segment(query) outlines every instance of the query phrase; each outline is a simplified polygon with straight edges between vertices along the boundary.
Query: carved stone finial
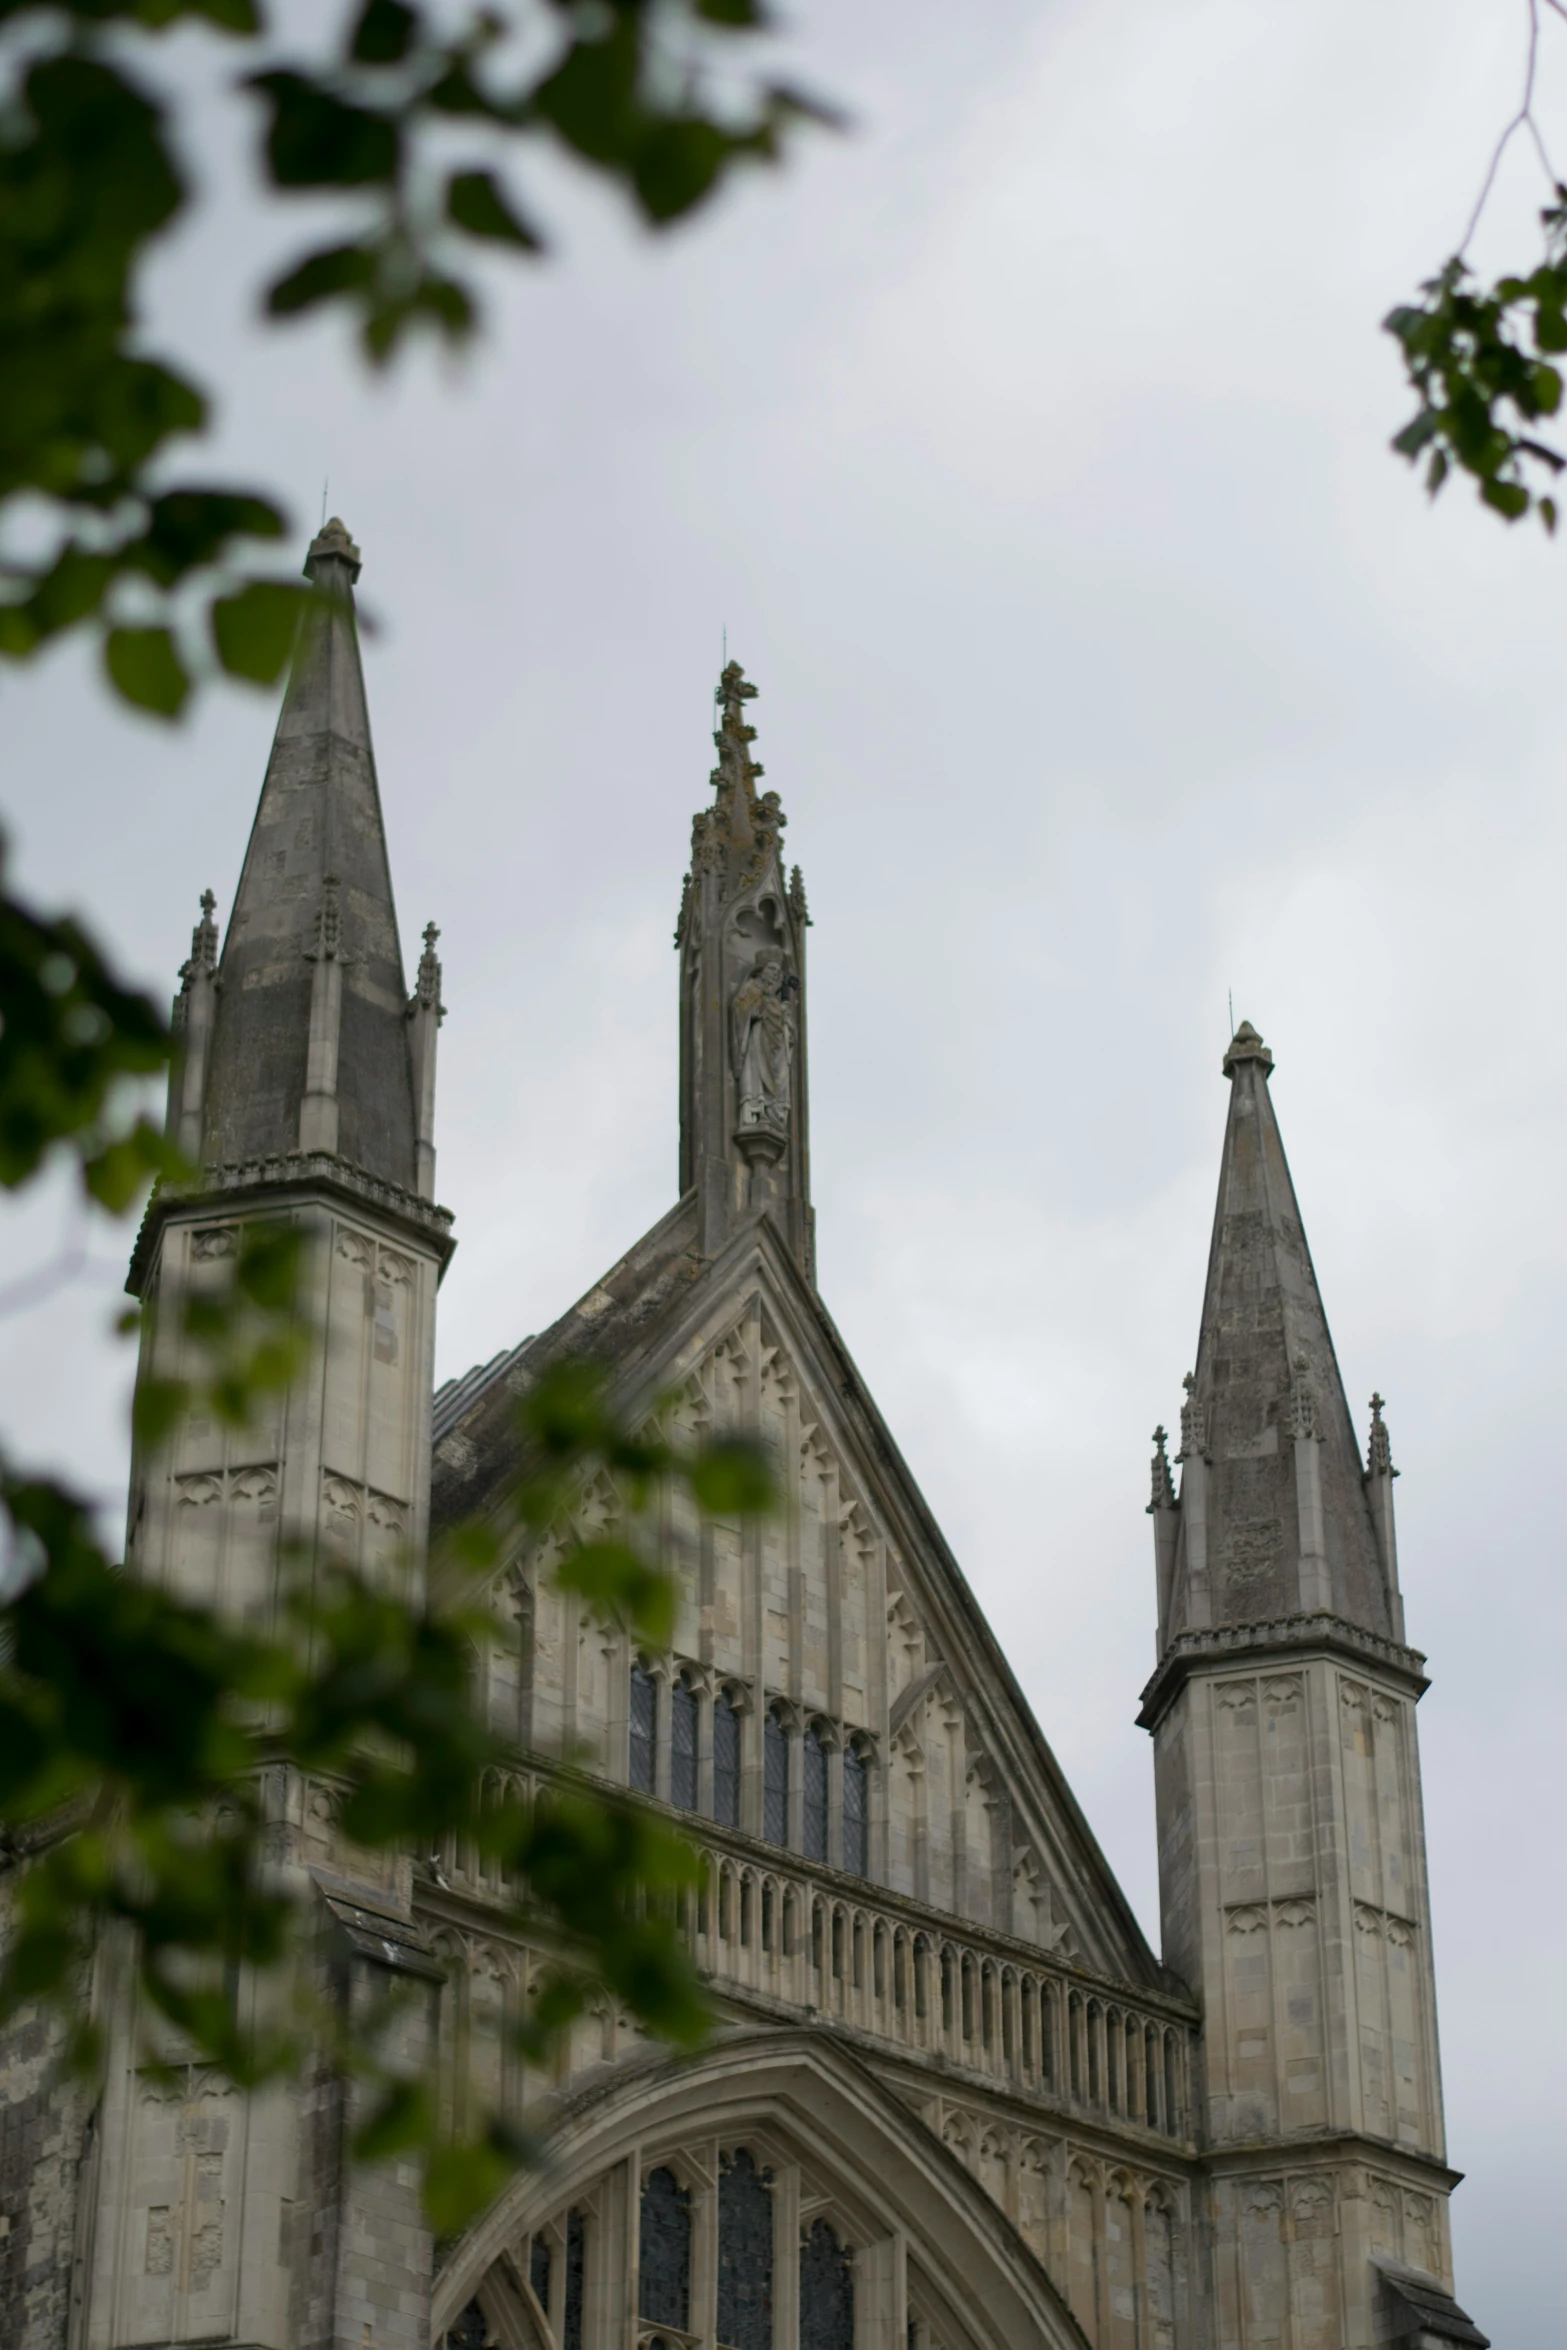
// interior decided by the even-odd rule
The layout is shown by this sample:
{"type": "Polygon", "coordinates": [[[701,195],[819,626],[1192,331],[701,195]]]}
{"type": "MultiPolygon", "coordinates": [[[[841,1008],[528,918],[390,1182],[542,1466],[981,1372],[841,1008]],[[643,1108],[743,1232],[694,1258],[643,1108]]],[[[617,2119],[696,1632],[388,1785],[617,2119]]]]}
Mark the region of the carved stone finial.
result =
{"type": "Polygon", "coordinates": [[[438,1019],[444,1019],[445,1007],[440,1003],[441,963],[435,951],[436,943],[441,933],[433,921],[426,925],[423,935],[423,951],[417,972],[414,1006],[434,1010],[438,1019]]]}
{"type": "Polygon", "coordinates": [[[792,869],[788,890],[788,902],[790,910],[799,928],[810,927],[811,923],[801,868],[797,864],[792,869]]]}
{"type": "Polygon", "coordinates": [[[1243,1018],[1223,1059],[1223,1075],[1232,1077],[1237,1066],[1244,1061],[1255,1061],[1261,1065],[1265,1074],[1270,1073],[1273,1065],[1273,1055],[1251,1023],[1243,1018]]]}
{"type": "Polygon", "coordinates": [[[190,958],[181,968],[182,993],[188,991],[197,975],[213,972],[217,965],[218,935],[215,919],[216,898],[211,889],[203,890],[200,900],[201,916],[192,933],[190,958]]]}
{"type": "Polygon", "coordinates": [[[1367,1475],[1395,1476],[1400,1473],[1394,1468],[1391,1461],[1389,1433],[1382,1416],[1386,1401],[1375,1391],[1370,1401],[1372,1417],[1368,1444],[1367,1475]]]}
{"type": "Polygon", "coordinates": [[[1181,1410],[1181,1447],[1177,1457],[1178,1461],[1208,1456],[1208,1439],[1207,1416],[1205,1409],[1197,1403],[1195,1374],[1190,1372],[1183,1377],[1184,1401],[1181,1410]]]}
{"type": "Polygon", "coordinates": [[[1295,1440],[1313,1439],[1319,1435],[1316,1399],[1309,1378],[1309,1369],[1304,1355],[1297,1355],[1289,1389],[1290,1431],[1295,1440]]]}
{"type": "Polygon", "coordinates": [[[348,567],[350,584],[357,582],[362,566],[361,553],[340,518],[333,516],[321,529],[311,543],[306,560],[306,572],[314,577],[314,566],[324,560],[339,560],[348,567]]]}
{"type": "Polygon", "coordinates": [[[715,691],[715,702],[722,707],[724,724],[743,718],[743,702],[756,696],[759,688],[745,678],[742,666],[737,661],[729,660],[722,672],[719,683],[715,691]]]}
{"type": "Polygon", "coordinates": [[[1167,1455],[1167,1432],[1161,1423],[1153,1432],[1154,1454],[1151,1466],[1151,1496],[1148,1510],[1153,1511],[1176,1506],[1170,1465],[1167,1455]]]}

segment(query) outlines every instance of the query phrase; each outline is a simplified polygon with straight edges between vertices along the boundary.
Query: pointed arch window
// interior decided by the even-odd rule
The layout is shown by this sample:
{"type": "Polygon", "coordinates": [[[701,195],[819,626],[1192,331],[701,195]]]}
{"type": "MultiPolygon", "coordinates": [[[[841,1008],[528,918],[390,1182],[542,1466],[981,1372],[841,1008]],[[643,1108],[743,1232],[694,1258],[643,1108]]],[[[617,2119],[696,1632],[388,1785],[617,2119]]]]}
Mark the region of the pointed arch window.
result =
{"type": "Polygon", "coordinates": [[[769,1709],[764,1726],[764,1834],[767,1840],[778,1846],[786,1846],[788,1841],[788,1734],[778,1709],[769,1709]]]}
{"type": "Polygon", "coordinates": [[[728,1690],[721,1690],[715,1700],[713,1714],[713,1807],[715,1820],[732,1828],[740,1825],[741,1715],[728,1690]]]}
{"type": "Polygon", "coordinates": [[[657,1724],[657,1685],[651,1672],[638,1660],[631,1666],[629,1721],[629,1783],[634,1790],[651,1795],[656,1786],[657,1724]]]}
{"type": "Polygon", "coordinates": [[[752,2155],[743,2148],[723,2159],[719,2183],[717,2337],[722,2350],[773,2350],[773,2227],[772,2194],[767,2174],[759,2171],[752,2155]]]}
{"type": "Polygon", "coordinates": [[[662,2165],[650,2172],[642,2186],[640,2220],[639,2315],[645,2323],[670,2327],[684,2334],[688,2329],[690,2301],[691,2216],[689,2191],[681,2187],[672,2170],[662,2165]]]}
{"type": "Polygon", "coordinates": [[[671,1800],[680,1808],[696,1810],[698,1788],[698,1694],[683,1674],[675,1683],[672,1692],[671,1723],[671,1800]]]}
{"type": "Polygon", "coordinates": [[[804,1825],[804,1854],[809,1859],[825,1862],[828,1856],[828,1747],[821,1724],[812,1721],[805,1733],[803,1756],[804,1825]]]}
{"type": "Polygon", "coordinates": [[[845,1749],[843,1767],[843,1866],[847,1871],[865,1876],[868,1872],[869,1761],[862,1745],[852,1741],[845,1749]]]}
{"type": "Polygon", "coordinates": [[[799,2336],[800,2350],[854,2350],[854,2295],[851,2257],[825,2219],[816,2219],[803,2243],[800,2251],[799,2336]]]}

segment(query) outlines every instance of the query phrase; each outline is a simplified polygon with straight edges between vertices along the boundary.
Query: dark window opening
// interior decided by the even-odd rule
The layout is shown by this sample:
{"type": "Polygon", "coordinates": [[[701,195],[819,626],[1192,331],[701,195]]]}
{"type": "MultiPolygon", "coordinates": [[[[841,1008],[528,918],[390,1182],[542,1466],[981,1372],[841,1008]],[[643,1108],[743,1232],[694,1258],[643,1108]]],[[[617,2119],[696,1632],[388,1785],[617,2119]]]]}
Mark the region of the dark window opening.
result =
{"type": "Polygon", "coordinates": [[[544,2236],[534,2235],[531,2241],[529,2256],[529,2283],[542,2311],[548,2316],[552,2265],[550,2244],[544,2236]]]}
{"type": "Polygon", "coordinates": [[[741,1716],[728,1693],[721,1691],[715,1701],[713,1715],[714,1819],[722,1824],[738,1828],[740,1821],[741,1735],[741,1716]]]}
{"type": "Polygon", "coordinates": [[[827,1860],[828,1803],[827,1747],[820,1726],[812,1722],[805,1732],[803,1760],[804,1784],[804,1854],[809,1859],[822,1862],[827,1860]]]}
{"type": "Polygon", "coordinates": [[[851,2258],[825,2220],[815,2219],[800,2252],[799,2331],[800,2350],[854,2350],[854,2296],[851,2258]]]}
{"type": "Polygon", "coordinates": [[[689,2330],[691,2225],[690,2196],[667,2167],[661,2166],[650,2172],[642,2187],[640,2229],[639,2310],[642,2321],[689,2330]]]}
{"type": "Polygon", "coordinates": [[[843,1791],[843,1865],[846,1870],[865,1876],[868,1872],[868,1760],[860,1749],[851,1745],[844,1754],[843,1791]]]}
{"type": "Polygon", "coordinates": [[[788,1844],[788,1735],[777,1712],[768,1712],[764,1732],[764,1834],[767,1840],[780,1847],[788,1844]]]}
{"type": "Polygon", "coordinates": [[[697,1724],[698,1704],[696,1691],[682,1678],[676,1682],[672,1694],[671,1747],[671,1799],[679,1807],[694,1811],[697,1804],[697,1724]]]}
{"type": "Polygon", "coordinates": [[[585,2226],[583,2214],[578,2210],[572,2210],[568,2217],[566,2233],[566,2263],[562,2336],[562,2350],[583,2350],[585,2261],[585,2226]]]}
{"type": "Polygon", "coordinates": [[[723,2160],[719,2179],[717,2337],[724,2350],[773,2350],[773,2218],[771,2188],[749,2152],[742,2148],[723,2160]]]}
{"type": "Polygon", "coordinates": [[[656,1785],[657,1691],[653,1676],[638,1662],[632,1666],[630,1681],[629,1780],[632,1789],[648,1794],[654,1793],[656,1785]]]}

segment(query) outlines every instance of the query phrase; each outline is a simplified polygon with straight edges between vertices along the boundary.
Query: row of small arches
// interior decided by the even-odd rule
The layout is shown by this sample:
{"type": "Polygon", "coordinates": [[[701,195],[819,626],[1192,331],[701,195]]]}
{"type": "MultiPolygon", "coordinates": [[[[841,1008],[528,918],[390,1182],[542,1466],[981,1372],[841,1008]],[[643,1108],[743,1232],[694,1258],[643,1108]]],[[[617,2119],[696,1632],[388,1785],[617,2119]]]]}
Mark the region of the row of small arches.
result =
{"type": "MultiPolygon", "coordinates": [[[[805,1723],[800,1742],[800,1849],[805,1859],[826,1863],[830,1853],[830,1753],[838,1741],[830,1725],[815,1717],[805,1723]]],[[[699,1690],[692,1674],[680,1670],[670,1686],[669,1795],[675,1807],[694,1812],[699,1808],[699,1690]]],[[[741,1705],[732,1689],[721,1686],[712,1699],[712,1816],[720,1825],[741,1826],[741,1705]]],[[[628,1777],[633,1790],[654,1796],[660,1783],[658,1674],[640,1657],[630,1667],[628,1777]]],[[[779,1848],[790,1849],[790,1729],[785,1707],[775,1701],[764,1715],[762,1837],[779,1848]]],[[[871,1758],[863,1740],[851,1737],[842,1746],[842,1867],[851,1874],[868,1875],[871,1758]]]]}
{"type": "Polygon", "coordinates": [[[1184,2133],[1183,2031],[1103,1998],[792,1883],[718,1855],[690,1900],[687,1927],[706,1970],[787,1997],[794,1995],[880,2037],[939,2052],[972,2069],[1007,2078],[1176,2138],[1184,2133]]]}

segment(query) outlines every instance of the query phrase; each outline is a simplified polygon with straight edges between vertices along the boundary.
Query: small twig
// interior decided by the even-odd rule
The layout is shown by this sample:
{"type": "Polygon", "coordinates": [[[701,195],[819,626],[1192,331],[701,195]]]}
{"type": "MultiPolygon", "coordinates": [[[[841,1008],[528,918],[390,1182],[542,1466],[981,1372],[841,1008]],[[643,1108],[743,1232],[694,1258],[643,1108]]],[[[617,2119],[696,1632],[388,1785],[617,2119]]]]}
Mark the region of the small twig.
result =
{"type": "MultiPolygon", "coordinates": [[[[1539,37],[1539,17],[1538,0],[1528,0],[1529,34],[1523,94],[1518,110],[1505,126],[1496,144],[1478,196],[1457,251],[1460,258],[1464,254],[1476,230],[1493,187],[1504,155],[1515,134],[1522,128],[1529,127],[1549,177],[1553,177],[1532,112],[1539,37]]],[[[1558,5],[1558,0],[1548,0],[1549,5],[1558,5]]]]}

